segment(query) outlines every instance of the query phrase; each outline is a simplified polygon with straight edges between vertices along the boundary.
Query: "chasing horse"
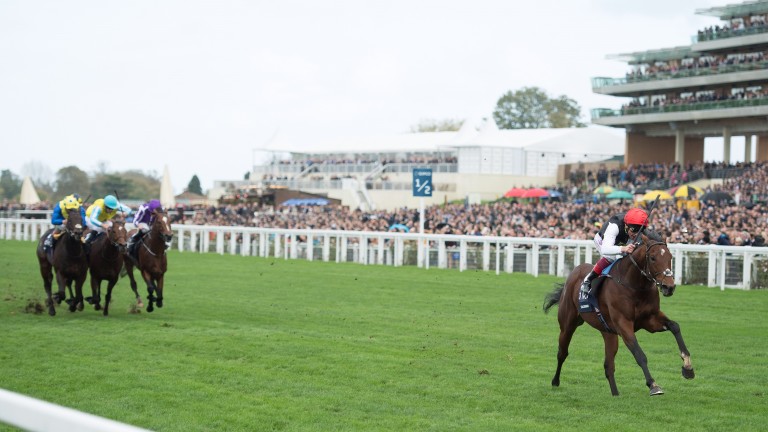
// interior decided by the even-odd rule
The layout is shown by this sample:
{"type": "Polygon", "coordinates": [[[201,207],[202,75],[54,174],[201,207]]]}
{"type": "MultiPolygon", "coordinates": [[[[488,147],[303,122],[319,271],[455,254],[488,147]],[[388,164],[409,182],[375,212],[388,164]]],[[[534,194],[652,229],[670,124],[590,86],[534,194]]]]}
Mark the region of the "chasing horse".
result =
{"type": "MultiPolygon", "coordinates": [[[[163,293],[164,275],[167,270],[167,257],[166,252],[172,240],[173,236],[168,215],[162,208],[157,208],[151,212],[149,231],[139,238],[126,253],[125,265],[132,289],[138,295],[137,284],[133,274],[134,266],[138,269],[147,286],[148,298],[147,312],[153,312],[155,302],[159,308],[163,308],[163,293]]],[[[130,236],[136,235],[136,230],[129,231],[130,236]]]]}
{"type": "MultiPolygon", "coordinates": [[[[67,197],[65,206],[61,207],[58,213],[60,219],[52,221],[57,228],[47,230],[39,239],[36,251],[47,297],[45,302],[50,316],[56,315],[55,304],[59,304],[66,298],[65,287],[68,288],[70,297],[67,301],[71,312],[83,310],[83,295],[82,290],[88,271],[88,265],[82,242],[84,227],[84,211],[76,199],[67,197]],[[54,273],[59,290],[56,294],[52,294],[52,284],[54,273]],[[73,282],[75,287],[74,294],[72,288],[73,282]]],[[[58,214],[54,212],[54,220],[58,214]]]]}
{"type": "Polygon", "coordinates": [[[107,288],[103,310],[103,315],[107,317],[112,297],[112,291],[118,280],[122,269],[127,241],[127,234],[124,221],[115,220],[106,232],[99,235],[92,243],[88,257],[92,296],[85,299],[94,306],[95,310],[101,310],[101,281],[107,281],[107,288]]]}
{"type": "Polygon", "coordinates": [[[687,379],[694,379],[694,372],[689,352],[684,341],[678,324],[666,316],[660,309],[660,293],[666,297],[673,295],[676,288],[672,271],[672,256],[665,241],[656,233],[648,229],[648,215],[643,209],[631,209],[628,213],[615,216],[605,224],[594,239],[601,255],[623,252],[627,255],[613,261],[600,259],[594,269],[591,264],[581,264],[572,271],[565,282],[545,297],[543,308],[545,314],[553,305],[559,305],[558,318],[560,329],[556,371],[551,383],[555,387],[559,386],[562,367],[568,355],[569,344],[576,329],[585,322],[602,334],[605,348],[604,369],[613,397],[619,395],[614,375],[619,336],[642,370],[651,396],[660,395],[664,393],[650,373],[646,356],[639,344],[635,334],[637,330],[643,329],[651,333],[669,331],[674,335],[683,362],[682,376],[687,379]],[[627,245],[612,248],[623,243],[627,245]]]}

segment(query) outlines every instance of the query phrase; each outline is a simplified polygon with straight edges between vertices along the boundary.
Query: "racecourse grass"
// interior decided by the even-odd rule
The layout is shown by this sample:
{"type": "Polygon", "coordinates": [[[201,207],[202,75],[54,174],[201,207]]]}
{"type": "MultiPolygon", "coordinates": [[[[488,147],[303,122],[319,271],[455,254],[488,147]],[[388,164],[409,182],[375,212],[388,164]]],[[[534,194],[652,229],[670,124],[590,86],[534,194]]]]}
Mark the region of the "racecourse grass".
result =
{"type": "Polygon", "coordinates": [[[602,339],[597,331],[582,326],[575,335],[559,388],[549,385],[556,365],[558,327],[555,309],[545,316],[540,306],[558,278],[486,272],[388,267],[170,252],[164,307],[153,312],[129,313],[132,297],[126,277],[117,284],[109,318],[87,305],[85,311],[72,313],[60,304],[55,317],[25,311],[28,304],[43,303],[44,293],[32,242],[0,241],[0,387],[20,393],[156,431],[369,431],[474,431],[647,430],[684,431],[764,430],[768,427],[766,358],[768,292],[681,286],[673,297],[662,299],[662,309],[681,325],[697,375],[692,381],[681,378],[681,360],[672,334],[637,333],[653,374],[667,394],[650,398],[640,369],[623,344],[617,357],[617,382],[621,396],[612,398],[604,375],[602,339]]]}

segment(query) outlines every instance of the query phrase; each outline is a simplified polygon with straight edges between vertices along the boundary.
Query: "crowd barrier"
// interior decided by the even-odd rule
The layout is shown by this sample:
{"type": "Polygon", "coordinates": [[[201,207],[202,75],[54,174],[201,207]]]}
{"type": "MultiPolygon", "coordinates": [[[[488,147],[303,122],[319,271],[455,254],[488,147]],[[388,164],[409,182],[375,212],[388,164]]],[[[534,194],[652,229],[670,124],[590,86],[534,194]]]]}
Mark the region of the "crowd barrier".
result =
{"type": "MultiPolygon", "coordinates": [[[[317,260],[335,262],[353,262],[365,265],[412,266],[426,268],[491,271],[502,273],[522,272],[537,276],[543,274],[565,278],[573,268],[584,262],[595,262],[599,257],[591,240],[422,234],[415,233],[263,228],[231,226],[206,226],[173,224],[174,235],[172,248],[184,253],[211,253],[291,259],[317,260]]],[[[768,289],[768,247],[668,244],[673,257],[673,271],[676,284],[703,285],[711,287],[745,289],[768,289]]],[[[49,221],[29,219],[0,219],[0,239],[28,241],[36,241],[50,226],[49,221]]]]}

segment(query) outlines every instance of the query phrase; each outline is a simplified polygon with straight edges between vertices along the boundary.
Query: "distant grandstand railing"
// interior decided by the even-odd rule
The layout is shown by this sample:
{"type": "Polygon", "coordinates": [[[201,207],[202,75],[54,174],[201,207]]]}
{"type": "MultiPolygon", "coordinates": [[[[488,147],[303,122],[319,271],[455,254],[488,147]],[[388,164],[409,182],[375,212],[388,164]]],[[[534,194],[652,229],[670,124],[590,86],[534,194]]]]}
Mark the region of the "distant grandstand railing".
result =
{"type": "MultiPolygon", "coordinates": [[[[278,186],[285,187],[296,190],[319,189],[328,190],[343,189],[343,180],[264,180],[262,183],[266,186],[278,186]]],[[[413,185],[411,182],[377,181],[376,182],[366,181],[366,188],[372,190],[411,190],[413,185]]],[[[456,184],[434,183],[433,188],[436,191],[456,191],[456,184]]]]}
{"type": "Polygon", "coordinates": [[[592,78],[592,87],[595,89],[629,84],[634,83],[687,78],[749,71],[768,69],[768,61],[757,61],[739,64],[725,64],[717,66],[686,68],[682,68],[673,72],[669,71],[642,74],[620,78],[596,77],[592,78]]]}
{"type": "MultiPolygon", "coordinates": [[[[370,190],[412,190],[413,186],[412,182],[377,181],[374,182],[366,181],[366,188],[370,190]]],[[[433,190],[441,192],[456,192],[456,184],[440,183],[433,183],[433,190]]]]}
{"type": "Polygon", "coordinates": [[[653,114],[719,109],[738,108],[768,105],[768,97],[759,97],[761,98],[743,99],[731,99],[719,101],[696,102],[664,105],[645,107],[626,107],[617,110],[605,108],[598,108],[590,110],[592,119],[596,119],[609,117],[626,116],[644,114],[653,114]]]}
{"type": "MultiPolygon", "coordinates": [[[[203,226],[174,224],[173,248],[185,253],[194,252],[341,262],[354,262],[368,265],[413,266],[428,268],[493,271],[497,273],[525,272],[534,276],[545,274],[564,278],[581,262],[595,262],[598,257],[592,241],[543,238],[491,237],[459,235],[442,235],[388,232],[366,232],[327,230],[297,230],[226,226],[203,226]]],[[[768,289],[768,247],[758,247],[670,244],[669,248],[673,255],[673,270],[676,284],[699,284],[713,287],[747,289],[768,289]]],[[[50,225],[44,221],[28,219],[0,219],[0,239],[30,241],[36,241],[50,225]]]]}
{"type": "MultiPolygon", "coordinates": [[[[415,168],[432,168],[434,173],[453,173],[458,171],[458,163],[386,163],[382,165],[378,162],[362,163],[338,163],[324,162],[309,165],[299,164],[277,164],[260,166],[254,167],[254,173],[262,175],[281,177],[286,176],[292,177],[299,174],[306,176],[316,173],[327,174],[354,175],[367,174],[379,170],[383,172],[402,173],[410,173],[415,168]]],[[[257,177],[253,180],[259,180],[257,177]]]]}
{"type": "Polygon", "coordinates": [[[741,29],[732,30],[728,28],[710,32],[701,31],[694,37],[696,42],[702,42],[725,39],[734,37],[738,37],[759,34],[768,32],[768,25],[758,25],[760,26],[748,27],[741,29]]]}

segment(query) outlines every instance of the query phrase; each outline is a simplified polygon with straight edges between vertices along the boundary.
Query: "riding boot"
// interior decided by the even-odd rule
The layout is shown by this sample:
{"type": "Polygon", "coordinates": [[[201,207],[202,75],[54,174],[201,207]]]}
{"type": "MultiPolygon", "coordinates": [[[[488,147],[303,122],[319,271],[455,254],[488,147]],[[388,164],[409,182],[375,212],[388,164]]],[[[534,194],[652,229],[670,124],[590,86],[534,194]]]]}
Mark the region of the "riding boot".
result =
{"type": "Polygon", "coordinates": [[[53,246],[54,242],[53,235],[51,232],[46,238],[44,241],[44,242],[43,246],[45,250],[51,250],[53,246]]]}
{"type": "Polygon", "coordinates": [[[83,241],[84,245],[84,250],[86,254],[90,254],[91,244],[93,240],[94,240],[96,236],[94,232],[90,231],[86,236],[83,241]]]}
{"type": "Polygon", "coordinates": [[[589,293],[591,289],[591,282],[599,275],[593,270],[585,277],[581,285],[580,290],[581,294],[585,295],[589,294],[589,293]]]}
{"type": "Polygon", "coordinates": [[[132,255],[135,249],[135,248],[143,234],[142,231],[139,230],[130,237],[127,244],[127,248],[128,252],[132,255]]]}

